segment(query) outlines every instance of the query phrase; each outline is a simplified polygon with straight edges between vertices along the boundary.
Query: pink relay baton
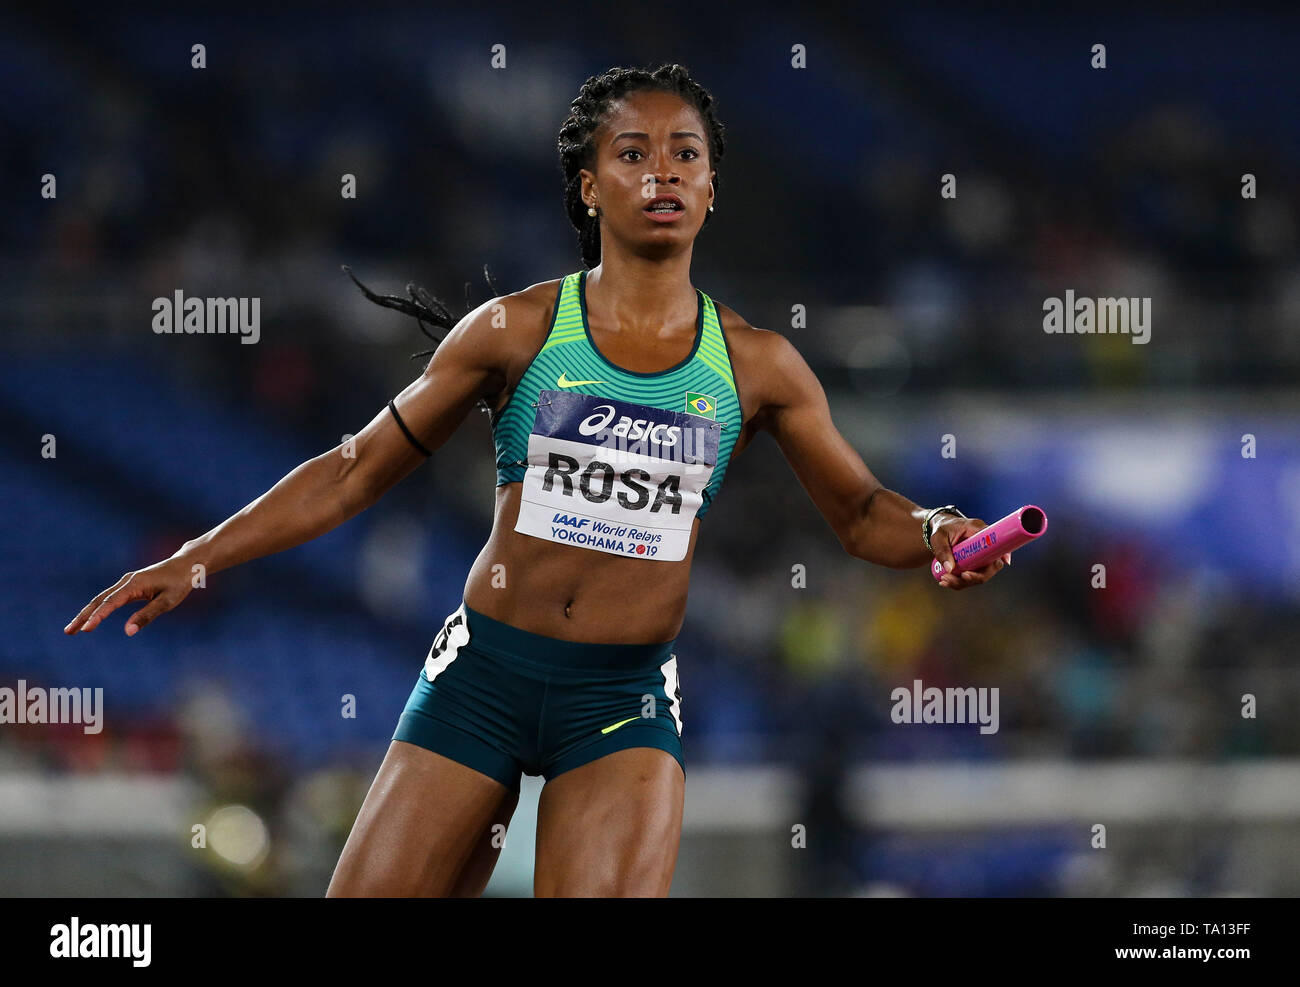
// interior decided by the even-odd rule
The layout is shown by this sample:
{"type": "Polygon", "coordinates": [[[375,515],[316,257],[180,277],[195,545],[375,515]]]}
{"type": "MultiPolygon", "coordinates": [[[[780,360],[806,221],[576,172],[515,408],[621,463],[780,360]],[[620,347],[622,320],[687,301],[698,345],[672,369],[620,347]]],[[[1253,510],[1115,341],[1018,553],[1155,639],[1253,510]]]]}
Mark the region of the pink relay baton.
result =
{"type": "MultiPolygon", "coordinates": [[[[1047,530],[1048,522],[1044,511],[1035,505],[1026,505],[972,535],[953,546],[954,574],[984,567],[997,558],[1041,537],[1047,530]]],[[[935,579],[940,580],[945,573],[942,562],[935,558],[931,568],[935,579]]]]}

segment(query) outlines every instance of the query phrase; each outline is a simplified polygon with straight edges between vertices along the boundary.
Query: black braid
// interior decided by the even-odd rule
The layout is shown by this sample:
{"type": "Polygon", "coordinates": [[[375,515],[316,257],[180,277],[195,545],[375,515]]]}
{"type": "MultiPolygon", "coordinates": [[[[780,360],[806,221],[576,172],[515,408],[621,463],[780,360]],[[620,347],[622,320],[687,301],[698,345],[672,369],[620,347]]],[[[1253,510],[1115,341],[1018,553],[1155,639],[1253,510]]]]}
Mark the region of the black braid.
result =
{"type": "MultiPolygon", "coordinates": [[[[436,335],[425,322],[449,332],[458,321],[442,302],[422,287],[410,281],[406,286],[409,298],[392,295],[381,295],[374,292],[357,279],[348,265],[342,265],[342,269],[368,299],[382,306],[394,309],[415,318],[422,332],[435,343],[440,343],[446,334],[436,335]]],[[[486,265],[483,274],[492,298],[500,294],[486,265]]],[[[476,405],[492,418],[492,409],[486,399],[480,398],[476,405]]],[[[436,344],[435,349],[426,350],[412,355],[413,360],[430,356],[436,351],[436,344]]],[[[471,307],[469,300],[469,282],[465,286],[467,312],[471,307]]]]}
{"type": "MultiPolygon", "coordinates": [[[[581,196],[580,170],[591,169],[595,155],[592,138],[613,102],[633,92],[658,91],[674,93],[697,110],[705,126],[711,170],[717,171],[725,150],[725,129],[715,115],[713,96],[692,79],[686,67],[679,64],[663,64],[654,70],[613,68],[584,82],[559,133],[558,148],[564,180],[564,206],[571,223],[578,232],[583,263],[589,269],[600,263],[600,240],[599,217],[590,217],[581,196]]],[[[721,179],[714,177],[715,202],[721,179]]],[[[706,213],[704,225],[708,224],[712,214],[706,213]]]]}

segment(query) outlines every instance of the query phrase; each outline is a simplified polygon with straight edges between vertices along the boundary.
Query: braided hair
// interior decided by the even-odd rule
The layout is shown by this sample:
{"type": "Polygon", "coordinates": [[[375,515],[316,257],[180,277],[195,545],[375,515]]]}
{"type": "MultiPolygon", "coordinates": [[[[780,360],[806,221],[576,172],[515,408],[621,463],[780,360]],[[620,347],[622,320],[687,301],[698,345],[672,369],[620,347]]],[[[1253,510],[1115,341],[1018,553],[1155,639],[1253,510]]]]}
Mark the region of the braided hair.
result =
{"type": "MultiPolygon", "coordinates": [[[[348,265],[342,265],[342,269],[360,290],[366,298],[384,307],[395,309],[416,319],[423,334],[434,342],[435,348],[412,354],[411,360],[431,356],[445,336],[445,332],[454,328],[458,320],[443,303],[422,287],[410,281],[406,286],[407,298],[396,295],[382,295],[373,291],[357,279],[348,265]],[[425,322],[445,331],[437,335],[425,322]]],[[[486,265],[483,273],[491,297],[497,297],[500,293],[486,265]]],[[[493,411],[486,399],[480,398],[476,405],[493,419],[493,411]]],[[[466,311],[472,307],[469,301],[469,282],[466,286],[466,311]]]]}
{"type": "MultiPolygon", "coordinates": [[[[666,63],[653,70],[626,68],[614,68],[586,80],[571,105],[571,112],[561,126],[557,143],[564,180],[564,207],[571,223],[577,231],[583,263],[589,269],[600,263],[601,252],[599,218],[590,216],[581,196],[581,169],[590,170],[595,158],[594,134],[615,101],[633,92],[658,91],[673,93],[697,110],[704,124],[711,168],[716,171],[725,151],[725,128],[715,115],[713,95],[693,80],[684,65],[666,63]]],[[[714,176],[715,197],[721,180],[714,176]]],[[[708,224],[712,213],[705,213],[704,225],[708,224]]]]}

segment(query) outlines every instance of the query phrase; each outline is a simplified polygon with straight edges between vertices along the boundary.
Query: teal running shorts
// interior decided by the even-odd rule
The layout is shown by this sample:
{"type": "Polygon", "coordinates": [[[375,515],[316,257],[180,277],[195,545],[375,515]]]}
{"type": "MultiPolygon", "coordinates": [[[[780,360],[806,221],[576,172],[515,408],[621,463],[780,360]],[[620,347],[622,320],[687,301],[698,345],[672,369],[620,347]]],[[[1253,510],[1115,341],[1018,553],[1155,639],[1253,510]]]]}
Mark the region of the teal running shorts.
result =
{"type": "Polygon", "coordinates": [[[612,644],[571,642],[525,631],[475,611],[462,602],[435,636],[423,669],[401,715],[393,738],[424,747],[485,774],[518,793],[522,773],[552,778],[617,750],[639,747],[659,748],[671,754],[685,770],[681,733],[681,699],[673,641],[649,644],[612,644]]]}

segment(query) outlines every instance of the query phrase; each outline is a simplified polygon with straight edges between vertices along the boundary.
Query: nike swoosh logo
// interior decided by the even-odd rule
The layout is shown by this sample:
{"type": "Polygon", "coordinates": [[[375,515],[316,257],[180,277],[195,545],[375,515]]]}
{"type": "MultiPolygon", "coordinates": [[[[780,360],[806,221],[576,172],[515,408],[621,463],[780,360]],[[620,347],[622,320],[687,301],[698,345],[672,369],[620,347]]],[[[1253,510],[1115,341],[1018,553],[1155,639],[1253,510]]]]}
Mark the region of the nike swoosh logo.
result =
{"type": "Polygon", "coordinates": [[[633,721],[642,718],[638,715],[629,718],[625,720],[602,729],[601,733],[606,734],[610,733],[624,725],[633,721]]]}
{"type": "Polygon", "coordinates": [[[557,381],[558,386],[562,388],[578,386],[590,384],[598,384],[608,382],[601,380],[568,380],[566,372],[562,372],[557,381]]]}

